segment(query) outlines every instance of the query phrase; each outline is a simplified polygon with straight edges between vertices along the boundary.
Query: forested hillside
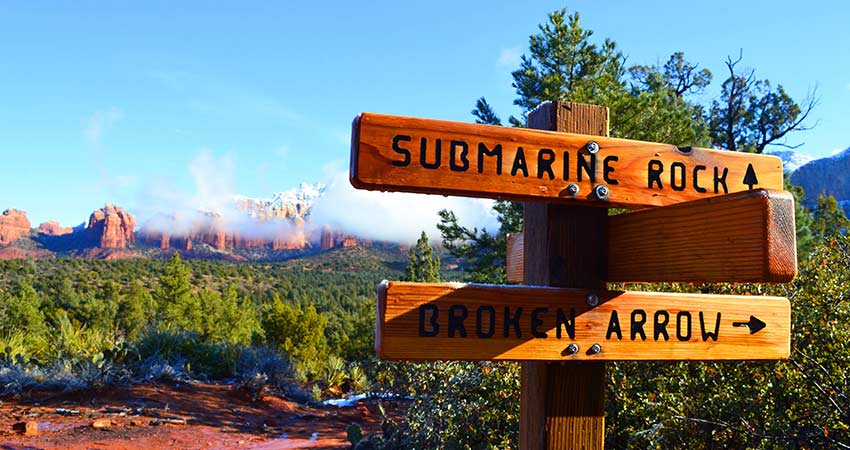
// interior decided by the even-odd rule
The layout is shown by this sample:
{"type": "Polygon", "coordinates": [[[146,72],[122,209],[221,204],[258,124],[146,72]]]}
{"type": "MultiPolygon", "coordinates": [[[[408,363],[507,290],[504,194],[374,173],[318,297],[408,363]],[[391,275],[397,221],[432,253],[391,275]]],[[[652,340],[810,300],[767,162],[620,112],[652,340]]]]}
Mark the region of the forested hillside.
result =
{"type": "MultiPolygon", "coordinates": [[[[343,361],[355,362],[367,360],[373,352],[374,288],[382,279],[400,277],[404,266],[400,253],[353,247],[318,254],[308,258],[281,263],[231,263],[222,261],[182,260],[177,253],[170,261],[144,260],[108,261],[69,259],[0,262],[0,362],[0,388],[3,394],[19,393],[38,386],[71,384],[84,387],[134,378],[178,377],[212,379],[248,377],[261,373],[281,377],[276,383],[301,388],[327,378],[325,371],[330,365],[340,372],[344,370],[343,361]],[[280,364],[275,374],[262,369],[262,364],[280,364]]],[[[321,397],[323,388],[341,388],[342,379],[321,386],[314,396],[321,397]]],[[[365,385],[362,373],[355,371],[360,389],[365,385]]]]}
{"type": "MultiPolygon", "coordinates": [[[[267,389],[302,402],[366,391],[403,399],[406,409],[399,417],[386,416],[382,435],[362,436],[355,426],[349,430],[354,449],[514,449],[519,447],[520,363],[468,362],[385,362],[374,357],[375,287],[381,280],[505,282],[506,236],[523,230],[523,204],[498,200],[493,207],[501,228],[489,231],[465,227],[456,212],[443,210],[437,218],[442,246],[433,250],[425,233],[408,254],[358,246],[331,250],[288,261],[259,263],[183,259],[178,252],[168,261],[139,259],[118,261],[66,259],[0,261],[0,396],[23,396],[34,390],[71,390],[147,381],[223,381],[257,395],[267,389]],[[448,272],[440,257],[459,269],[448,272]]],[[[791,355],[787,361],[612,363],[606,366],[606,448],[765,448],[850,448],[850,238],[847,233],[850,222],[832,197],[821,196],[810,210],[799,203],[804,191],[786,180],[785,189],[794,193],[799,274],[789,284],[670,284],[609,285],[615,289],[722,294],[785,296],[792,302],[791,355]]],[[[715,75],[675,51],[663,64],[629,66],[616,42],[597,38],[581,24],[577,13],[555,10],[529,39],[529,49],[512,75],[520,115],[505,120],[507,126],[525,127],[525,115],[545,101],[572,101],[609,106],[611,136],[761,154],[769,146],[786,145],[796,130],[805,129],[816,98],[795,100],[779,85],[757,77],[754,69],[743,69],[741,53],[733,48],[715,99],[703,96],[715,75]]],[[[478,123],[503,125],[498,113],[481,96],[472,112],[478,123]]]]}

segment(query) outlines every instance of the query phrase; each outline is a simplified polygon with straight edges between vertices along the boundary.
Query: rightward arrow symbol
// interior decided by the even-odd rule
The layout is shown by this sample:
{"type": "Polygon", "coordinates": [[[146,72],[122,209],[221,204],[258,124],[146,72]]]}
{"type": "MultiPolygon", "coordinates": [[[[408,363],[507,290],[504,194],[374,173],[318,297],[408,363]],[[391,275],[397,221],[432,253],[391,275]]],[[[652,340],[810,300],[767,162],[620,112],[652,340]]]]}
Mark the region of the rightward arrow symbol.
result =
{"type": "Polygon", "coordinates": [[[759,184],[759,182],[752,164],[751,162],[748,166],[743,180],[743,184],[748,185],[750,191],[752,190],[754,185],[759,184]]]}
{"type": "Polygon", "coordinates": [[[751,315],[749,321],[750,322],[734,322],[731,324],[735,327],[748,327],[751,335],[765,328],[766,324],[754,316],[751,315]]]}

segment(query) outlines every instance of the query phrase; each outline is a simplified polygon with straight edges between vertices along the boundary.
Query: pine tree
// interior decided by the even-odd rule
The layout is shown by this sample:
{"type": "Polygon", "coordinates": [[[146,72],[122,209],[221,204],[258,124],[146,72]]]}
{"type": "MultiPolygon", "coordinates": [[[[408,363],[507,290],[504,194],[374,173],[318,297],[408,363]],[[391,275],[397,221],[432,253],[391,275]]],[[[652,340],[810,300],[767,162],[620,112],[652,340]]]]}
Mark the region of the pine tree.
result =
{"type": "Polygon", "coordinates": [[[9,334],[22,331],[36,337],[47,336],[47,326],[44,315],[41,310],[42,298],[28,281],[20,281],[13,295],[0,294],[0,318],[0,334],[9,334]]]}
{"type": "Polygon", "coordinates": [[[155,311],[154,301],[149,291],[139,283],[134,283],[129,295],[122,296],[119,302],[116,317],[116,323],[118,327],[130,341],[136,340],[151,318],[155,311]]]}
{"type": "Polygon", "coordinates": [[[159,321],[162,326],[168,327],[173,326],[185,331],[198,331],[202,330],[201,306],[198,297],[193,294],[193,288],[191,284],[191,271],[181,260],[179,252],[175,252],[166,266],[165,271],[159,280],[159,287],[157,291],[157,301],[159,308],[159,321]]]}
{"type": "Polygon", "coordinates": [[[830,239],[840,235],[845,235],[850,225],[850,219],[848,219],[844,210],[838,206],[836,199],[830,195],[821,194],[818,198],[814,214],[815,219],[813,228],[816,234],[821,237],[830,239]]]}
{"type": "Polygon", "coordinates": [[[796,237],[798,260],[802,261],[810,254],[816,242],[815,237],[813,233],[815,224],[813,215],[811,211],[803,205],[804,192],[803,188],[795,185],[790,182],[790,174],[785,174],[784,179],[784,189],[792,194],[794,198],[796,237]]]}
{"type": "Polygon", "coordinates": [[[440,258],[433,255],[433,251],[429,244],[429,240],[424,230],[421,235],[415,246],[409,250],[409,257],[404,280],[409,281],[432,282],[440,282],[440,258]]]}
{"type": "Polygon", "coordinates": [[[309,305],[303,308],[297,304],[282,301],[276,293],[274,299],[270,305],[266,307],[262,324],[267,341],[278,349],[299,363],[306,372],[315,374],[322,369],[329,353],[325,336],[325,331],[328,322],[326,317],[317,311],[313,305],[309,305]]]}

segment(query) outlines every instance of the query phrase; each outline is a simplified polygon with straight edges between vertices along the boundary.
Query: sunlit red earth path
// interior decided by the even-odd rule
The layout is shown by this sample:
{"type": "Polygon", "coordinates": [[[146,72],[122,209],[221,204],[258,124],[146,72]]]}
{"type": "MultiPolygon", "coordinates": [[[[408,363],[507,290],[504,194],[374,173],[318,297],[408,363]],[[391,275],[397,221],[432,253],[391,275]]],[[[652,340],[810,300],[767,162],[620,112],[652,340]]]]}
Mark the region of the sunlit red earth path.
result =
{"type": "MultiPolygon", "coordinates": [[[[376,404],[367,402],[344,408],[332,407],[312,408],[268,395],[253,403],[246,393],[225,385],[195,384],[161,384],[114,388],[100,392],[85,392],[65,395],[41,394],[26,400],[4,399],[0,411],[0,448],[5,449],[229,449],[233,448],[256,449],[350,449],[345,430],[352,422],[361,425],[364,436],[380,430],[381,417],[376,404]],[[38,433],[30,436],[14,429],[15,423],[37,422],[38,433]]],[[[389,405],[389,412],[395,411],[395,406],[389,405]]]]}

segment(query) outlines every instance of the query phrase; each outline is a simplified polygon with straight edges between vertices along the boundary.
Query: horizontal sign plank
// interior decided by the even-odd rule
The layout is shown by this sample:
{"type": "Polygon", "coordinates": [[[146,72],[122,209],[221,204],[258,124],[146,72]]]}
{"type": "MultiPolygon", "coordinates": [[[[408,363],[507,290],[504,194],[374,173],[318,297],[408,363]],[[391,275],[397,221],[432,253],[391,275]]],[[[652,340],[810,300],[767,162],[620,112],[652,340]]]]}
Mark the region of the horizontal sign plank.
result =
{"type": "Polygon", "coordinates": [[[357,188],[365,189],[520,200],[591,204],[628,207],[659,206],[757,188],[783,189],[782,161],[774,156],[691,148],[679,148],[673,145],[536,130],[364,113],[355,119],[352,132],[351,183],[357,188]]]}
{"type": "Polygon", "coordinates": [[[770,360],[787,358],[790,350],[790,304],[786,298],[767,297],[583,290],[541,287],[481,285],[454,283],[429,283],[385,282],[378,289],[376,348],[379,357],[398,360],[533,360],[559,361],[582,360],[770,360]],[[588,295],[595,295],[598,303],[594,308],[588,302],[588,295]]]}
{"type": "Polygon", "coordinates": [[[764,282],[781,283],[790,282],[797,274],[796,233],[794,214],[794,199],[790,193],[781,191],[756,190],[623,214],[609,217],[608,230],[608,271],[606,279],[610,282],[764,282]]]}
{"type": "MultiPolygon", "coordinates": [[[[605,279],[609,282],[764,282],[779,283],[790,282],[797,274],[796,232],[794,214],[794,199],[789,192],[757,189],[749,191],[627,213],[609,217],[607,232],[607,273],[605,279]]],[[[520,233],[509,236],[506,263],[508,283],[522,283],[524,267],[524,236],[520,233]]]]}

